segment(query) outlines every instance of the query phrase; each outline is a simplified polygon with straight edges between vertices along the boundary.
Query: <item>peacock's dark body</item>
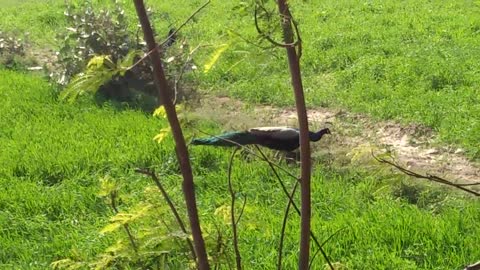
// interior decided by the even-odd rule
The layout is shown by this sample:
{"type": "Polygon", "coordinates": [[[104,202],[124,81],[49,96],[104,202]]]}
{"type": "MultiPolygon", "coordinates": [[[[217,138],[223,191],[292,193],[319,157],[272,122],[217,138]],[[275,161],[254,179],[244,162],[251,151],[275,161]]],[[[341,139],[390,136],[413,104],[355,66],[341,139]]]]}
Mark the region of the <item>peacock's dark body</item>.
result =
{"type": "MultiPolygon", "coordinates": [[[[291,152],[299,147],[299,130],[294,128],[284,127],[260,127],[258,128],[252,128],[246,131],[225,133],[214,137],[195,139],[190,142],[194,145],[230,146],[254,144],[260,145],[271,149],[291,152]]],[[[317,132],[309,132],[310,141],[318,141],[322,138],[324,134],[330,134],[330,130],[327,127],[317,132]]]]}

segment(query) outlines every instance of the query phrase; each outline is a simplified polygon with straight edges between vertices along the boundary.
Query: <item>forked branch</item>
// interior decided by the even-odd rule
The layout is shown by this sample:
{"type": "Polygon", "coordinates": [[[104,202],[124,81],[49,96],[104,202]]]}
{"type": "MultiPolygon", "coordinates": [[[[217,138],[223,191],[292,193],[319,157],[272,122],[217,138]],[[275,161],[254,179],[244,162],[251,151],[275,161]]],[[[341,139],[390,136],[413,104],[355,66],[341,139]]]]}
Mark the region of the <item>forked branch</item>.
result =
{"type": "Polygon", "coordinates": [[[298,47],[297,58],[300,59],[302,55],[302,42],[297,23],[293,18],[288,9],[285,11],[289,14],[279,14],[282,16],[282,20],[286,20],[292,24],[295,31],[296,41],[293,41],[292,37],[292,42],[286,43],[281,43],[276,41],[271,37],[264,32],[260,27],[258,21],[258,8],[261,7],[263,8],[262,4],[256,1],[254,11],[254,19],[255,27],[259,35],[260,35],[268,41],[274,46],[280,47],[287,48],[291,47],[292,48],[298,47]]]}

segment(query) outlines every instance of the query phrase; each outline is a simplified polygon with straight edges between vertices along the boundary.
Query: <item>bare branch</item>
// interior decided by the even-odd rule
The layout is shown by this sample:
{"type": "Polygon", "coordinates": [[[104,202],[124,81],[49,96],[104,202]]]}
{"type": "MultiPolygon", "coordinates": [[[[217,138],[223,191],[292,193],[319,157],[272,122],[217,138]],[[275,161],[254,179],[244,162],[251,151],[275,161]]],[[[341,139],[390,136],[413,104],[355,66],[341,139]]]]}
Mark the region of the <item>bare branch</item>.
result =
{"type": "MultiPolygon", "coordinates": [[[[286,223],[287,225],[289,211],[293,201],[289,200],[286,207],[282,225],[280,240],[278,251],[277,269],[280,270],[282,266],[282,257],[283,243],[285,235],[286,223]]],[[[291,193],[290,194],[290,198],[293,198],[294,195],[298,186],[299,181],[296,181],[291,193]]]]}
{"type": "Polygon", "coordinates": [[[174,97],[173,104],[176,104],[177,102],[178,87],[179,83],[180,82],[187,67],[187,66],[191,60],[193,55],[198,49],[198,48],[202,47],[201,43],[200,45],[197,45],[194,49],[190,51],[184,64],[181,69],[180,73],[176,79],[175,77],[174,84],[174,97]]]}
{"type": "MultiPolygon", "coordinates": [[[[347,227],[342,227],[344,228],[341,228],[328,237],[327,239],[323,241],[321,245],[322,247],[326,245],[327,242],[331,239],[337,234],[341,231],[345,229],[347,227]]],[[[321,249],[320,249],[315,252],[316,253],[312,257],[309,264],[309,268],[310,270],[312,266],[315,258],[318,254],[318,253],[322,251],[321,249]]]]}
{"type": "Polygon", "coordinates": [[[237,219],[237,226],[240,220],[243,215],[247,200],[247,198],[245,195],[244,199],[244,203],[243,201],[242,207],[240,211],[239,215],[237,219]]]}
{"type": "Polygon", "coordinates": [[[194,12],[174,31],[163,41],[160,43],[154,48],[148,51],[144,56],[131,66],[126,69],[129,70],[140,64],[142,62],[155,51],[156,51],[169,41],[171,37],[175,36],[189,21],[193,19],[196,14],[197,14],[210,3],[210,0],[209,0],[201,6],[194,12]]]}
{"type": "Polygon", "coordinates": [[[265,47],[255,43],[256,42],[251,41],[244,37],[240,34],[235,31],[236,30],[230,29],[229,30],[229,31],[237,36],[248,44],[252,45],[259,48],[263,50],[267,50],[271,49],[275,47],[275,45],[269,46],[271,47],[265,47]]]}
{"type": "Polygon", "coordinates": [[[464,184],[458,184],[440,177],[433,175],[428,174],[424,175],[422,175],[407,169],[401,166],[394,162],[375,156],[373,152],[371,154],[375,160],[376,160],[381,163],[387,164],[393,167],[394,167],[403,173],[409,176],[420,179],[424,179],[435,182],[454,187],[461,190],[474,195],[476,196],[480,196],[480,193],[470,189],[465,188],[464,186],[466,186],[479,185],[480,183],[464,184]]]}
{"type": "Polygon", "coordinates": [[[175,143],[175,150],[183,179],[182,184],[182,188],[188,214],[191,232],[193,239],[195,252],[197,257],[198,267],[199,270],[209,270],[210,268],[204,240],[202,234],[196,202],[195,190],[192,171],[189,154],[185,142],[182,129],[176,112],[175,107],[169,97],[170,89],[167,82],[160,58],[160,54],[153,35],[153,31],[144,5],[143,0],[134,0],[136,11],[144,33],[144,38],[149,49],[153,51],[150,56],[152,63],[154,75],[154,80],[157,87],[157,93],[159,101],[162,101],[175,143]]]}
{"type": "Polygon", "coordinates": [[[299,31],[298,25],[296,21],[294,20],[292,15],[290,13],[290,17],[292,18],[292,23],[294,27],[297,39],[296,44],[297,42],[298,50],[297,54],[298,56],[298,61],[299,61],[301,57],[303,52],[302,49],[302,40],[299,31]]]}
{"type": "Polygon", "coordinates": [[[167,37],[164,41],[160,43],[157,47],[161,46],[169,41],[169,39],[177,34],[187,23],[191,20],[203,9],[209,4],[210,4],[210,0],[209,0],[206,2],[190,15],[180,26],[167,37]]]}
{"type": "Polygon", "coordinates": [[[235,258],[236,262],[237,270],[241,270],[242,268],[241,260],[241,256],[238,245],[237,223],[235,219],[235,202],[236,198],[231,179],[231,175],[232,171],[234,157],[237,152],[240,148],[236,147],[232,153],[229,164],[228,171],[228,184],[229,190],[231,197],[231,206],[230,211],[232,227],[233,237],[233,243],[235,254],[235,258]]]}

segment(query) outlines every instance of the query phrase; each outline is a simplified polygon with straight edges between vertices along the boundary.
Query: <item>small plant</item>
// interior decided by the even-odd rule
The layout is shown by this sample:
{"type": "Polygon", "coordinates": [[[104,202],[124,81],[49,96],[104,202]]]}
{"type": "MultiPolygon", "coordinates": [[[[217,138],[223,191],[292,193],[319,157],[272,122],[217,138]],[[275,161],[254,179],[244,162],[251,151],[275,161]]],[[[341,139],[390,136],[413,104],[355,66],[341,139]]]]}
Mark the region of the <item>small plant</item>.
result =
{"type": "Polygon", "coordinates": [[[55,82],[66,87],[62,96],[71,100],[86,92],[100,93],[107,98],[123,101],[132,101],[133,96],[130,89],[134,88],[148,94],[150,89],[148,85],[153,81],[147,60],[141,63],[130,70],[126,70],[127,66],[132,65],[134,60],[138,60],[145,45],[138,37],[131,32],[123,7],[119,2],[115,1],[115,9],[95,11],[92,1],[86,1],[78,6],[71,4],[67,5],[65,15],[68,23],[67,32],[58,36],[62,45],[58,53],[58,72],[54,72],[50,76],[55,82]],[[92,61],[102,63],[92,65],[92,61]]]}
{"type": "MultiPolygon", "coordinates": [[[[61,85],[66,86],[63,96],[73,100],[84,92],[98,93],[103,98],[126,102],[134,106],[139,106],[148,111],[152,110],[157,107],[156,92],[151,71],[149,58],[141,59],[144,53],[148,53],[145,44],[139,36],[139,28],[134,35],[130,28],[124,10],[118,1],[115,1],[115,8],[110,11],[103,10],[95,11],[91,0],[85,2],[81,6],[68,5],[65,14],[70,25],[67,29],[67,33],[59,37],[63,45],[58,53],[58,60],[59,72],[51,74],[51,78],[61,85]],[[92,59],[104,59],[104,65],[90,65],[92,59]]],[[[182,80],[188,72],[195,70],[192,57],[196,49],[190,51],[189,46],[185,39],[178,43],[174,28],[170,30],[167,35],[168,39],[163,46],[163,53],[164,63],[168,64],[166,71],[169,83],[174,90],[171,96],[176,102],[193,96],[192,85],[182,80]],[[172,46],[176,43],[180,46],[172,46]]],[[[164,37],[159,37],[159,43],[164,41],[164,37]]]]}
{"type": "Polygon", "coordinates": [[[128,24],[125,15],[125,11],[119,3],[115,0],[115,9],[107,11],[106,10],[94,11],[93,2],[89,0],[77,7],[72,4],[68,4],[64,13],[68,24],[67,32],[58,36],[62,44],[58,53],[58,63],[60,70],[57,74],[52,74],[60,85],[66,85],[74,75],[81,72],[84,68],[89,59],[96,55],[109,55],[114,62],[126,56],[130,50],[139,49],[144,47],[136,40],[131,38],[131,34],[128,29],[128,24]]]}
{"type": "Polygon", "coordinates": [[[169,209],[165,206],[157,189],[152,186],[145,187],[143,200],[130,206],[122,203],[121,186],[118,181],[106,176],[100,180],[101,186],[99,194],[110,207],[114,215],[110,219],[110,223],[100,231],[100,235],[113,237],[115,241],[103,251],[89,261],[79,261],[69,258],[58,260],[51,264],[52,269],[75,269],[75,267],[86,267],[96,269],[110,269],[114,267],[118,269],[163,269],[171,267],[176,270],[181,265],[188,264],[188,256],[182,256],[189,253],[187,246],[182,244],[190,236],[177,228],[174,220],[168,213],[169,209]]]}
{"type": "Polygon", "coordinates": [[[104,85],[109,83],[111,80],[117,76],[124,76],[128,67],[132,64],[134,57],[139,53],[135,51],[132,51],[125,57],[121,61],[119,60],[115,63],[108,55],[96,56],[90,59],[84,72],[79,73],[73,77],[71,81],[61,94],[61,98],[72,101],[85,92],[90,91],[95,91],[104,85]]]}

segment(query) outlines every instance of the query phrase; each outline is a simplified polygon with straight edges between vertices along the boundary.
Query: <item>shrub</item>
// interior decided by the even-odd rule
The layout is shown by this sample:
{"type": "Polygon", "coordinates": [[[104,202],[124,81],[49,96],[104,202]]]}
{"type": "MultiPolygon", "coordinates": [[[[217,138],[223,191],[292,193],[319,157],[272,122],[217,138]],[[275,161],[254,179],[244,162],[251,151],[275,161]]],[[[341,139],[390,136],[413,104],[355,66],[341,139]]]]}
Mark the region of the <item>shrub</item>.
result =
{"type": "MultiPolygon", "coordinates": [[[[128,54],[134,51],[147,51],[145,42],[139,37],[140,29],[133,33],[125,15],[125,11],[118,1],[115,1],[115,8],[110,11],[103,10],[95,11],[91,1],[86,1],[78,7],[71,4],[66,7],[65,15],[70,26],[66,28],[68,32],[59,37],[62,44],[58,57],[59,72],[51,75],[52,79],[64,86],[71,82],[74,76],[79,77],[87,73],[87,63],[95,57],[108,58],[113,63],[125,62],[124,60],[128,54]]],[[[150,61],[147,57],[139,64],[123,72],[110,72],[113,77],[104,79],[104,73],[96,75],[103,78],[95,80],[106,82],[89,89],[81,89],[74,96],[83,92],[92,92],[100,94],[100,101],[105,98],[129,103],[129,105],[139,106],[150,111],[157,106],[156,95],[156,88],[154,87],[150,61]]],[[[166,69],[166,74],[174,92],[171,96],[177,100],[184,99],[185,95],[191,96],[192,90],[184,91],[187,84],[183,84],[181,91],[179,82],[185,73],[192,70],[193,63],[187,42],[183,40],[179,46],[172,47],[177,39],[176,34],[166,42],[163,50],[165,62],[170,67],[166,69]]],[[[130,64],[137,62],[142,55],[137,55],[130,64]]],[[[174,29],[169,30],[167,37],[174,33],[174,29]]],[[[161,42],[164,38],[157,38],[161,42]]]]}

